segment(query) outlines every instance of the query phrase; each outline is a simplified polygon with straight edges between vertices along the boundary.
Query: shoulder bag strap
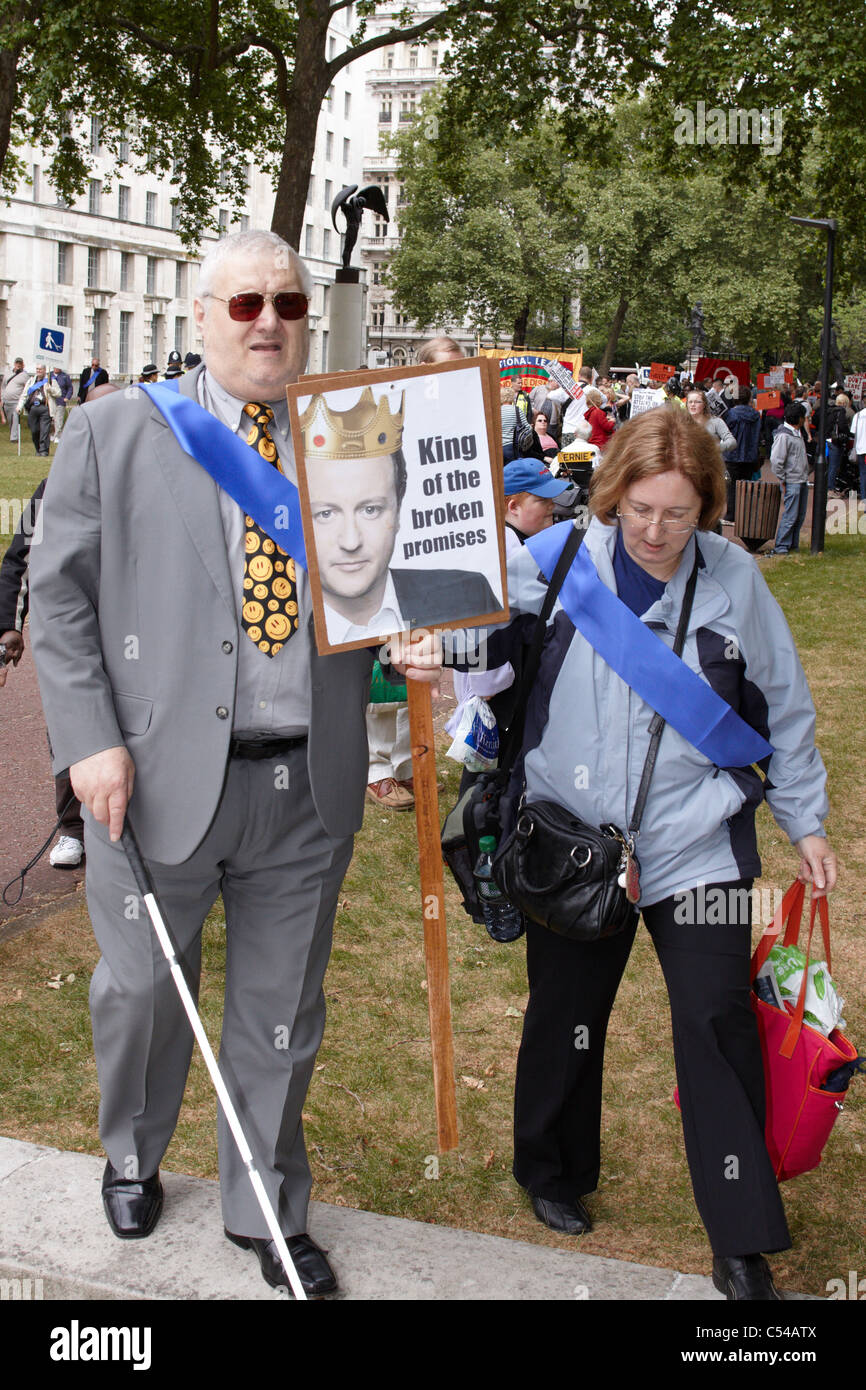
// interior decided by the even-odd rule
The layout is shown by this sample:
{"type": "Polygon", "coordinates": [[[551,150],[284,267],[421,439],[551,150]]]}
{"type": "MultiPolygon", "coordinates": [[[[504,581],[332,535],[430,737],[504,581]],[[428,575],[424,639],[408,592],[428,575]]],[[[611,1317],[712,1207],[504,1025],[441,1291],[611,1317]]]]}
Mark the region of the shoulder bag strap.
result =
{"type": "MultiPolygon", "coordinates": [[[[650,724],[650,743],[634,808],[628,830],[632,839],[638,834],[657,757],[661,736],[666,723],[665,719],[656,712],[650,724]]],[[[694,597],[698,575],[699,553],[696,541],[693,567],[687,584],[673,648],[674,655],[681,657],[694,597]]]]}
{"type": "Polygon", "coordinates": [[[567,538],[550,581],[534,631],[519,683],[514,712],[502,743],[499,767],[503,772],[511,769],[522,742],[523,728],[529,693],[537,676],[549,617],[567,572],[586,534],[585,529],[574,527],[567,538]]]}

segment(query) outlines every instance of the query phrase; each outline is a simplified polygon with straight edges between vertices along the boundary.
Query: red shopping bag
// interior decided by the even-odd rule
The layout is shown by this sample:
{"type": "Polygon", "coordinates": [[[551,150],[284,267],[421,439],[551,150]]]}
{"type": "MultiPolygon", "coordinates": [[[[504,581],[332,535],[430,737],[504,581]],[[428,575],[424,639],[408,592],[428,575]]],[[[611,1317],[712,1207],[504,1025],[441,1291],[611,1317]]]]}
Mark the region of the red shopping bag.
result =
{"type": "MultiPolygon", "coordinates": [[[[807,963],[796,1007],[779,1008],[763,1001],[752,992],[751,1003],[756,1015],[764,1066],[766,1103],[765,1141],[778,1181],[793,1178],[818,1166],[831,1129],[843,1108],[846,1093],[821,1089],[828,1076],[840,1066],[857,1058],[857,1050],[837,1028],[828,1037],[804,1021],[805,997],[811,943],[816,911],[820,919],[827,969],[831,971],[828,906],[826,897],[811,897],[810,922],[805,951],[807,963]]],[[[753,983],[784,927],[783,945],[798,945],[806,885],[797,879],[786,894],[772,922],[766,928],[752,957],[750,978],[753,983]]],[[[679,1107],[678,1089],[673,1096],[679,1107]]]]}
{"type": "MultiPolygon", "coordinates": [[[[752,1006],[756,1013],[764,1063],[766,1096],[765,1139],[777,1179],[786,1180],[819,1166],[824,1145],[844,1104],[846,1092],[823,1091],[822,1087],[829,1074],[845,1063],[857,1059],[857,1050],[837,1028],[827,1036],[803,1021],[808,970],[805,970],[796,1008],[781,1009],[752,996],[752,1006]]],[[[751,960],[751,980],[756,977],[785,925],[784,945],[798,945],[806,884],[797,880],[786,893],[779,911],[764,933],[751,960]]],[[[828,906],[826,897],[810,897],[810,920],[805,952],[808,967],[816,912],[820,919],[827,969],[831,972],[828,906]]]]}

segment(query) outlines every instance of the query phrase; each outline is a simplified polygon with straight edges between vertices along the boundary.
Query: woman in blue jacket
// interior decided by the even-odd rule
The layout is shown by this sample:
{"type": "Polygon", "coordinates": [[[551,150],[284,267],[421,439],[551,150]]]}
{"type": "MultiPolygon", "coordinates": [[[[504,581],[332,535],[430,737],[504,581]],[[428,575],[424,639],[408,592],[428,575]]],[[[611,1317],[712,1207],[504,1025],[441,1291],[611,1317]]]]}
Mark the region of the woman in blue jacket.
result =
{"type": "MultiPolygon", "coordinates": [[[[554,607],[539,675],[528,705],[523,748],[513,784],[528,800],[554,800],[589,823],[628,826],[647,752],[654,707],[630,685],[628,625],[637,618],[671,649],[688,581],[696,566],[694,596],[681,661],[734,710],[748,750],[757,732],[767,753],[753,766],[753,753],[694,745],[675,706],[663,731],[636,848],[640,869],[639,907],[660,961],[668,988],[685,1143],[695,1199],[713,1249],[713,1282],[730,1299],[778,1299],[764,1255],[791,1244],[778,1188],[764,1141],[764,1079],[757,1027],[750,1003],[751,885],[760,872],[754,813],[763,798],[797,851],[799,875],[820,894],[834,887],[837,861],[824,835],[825,771],[814,742],[814,708],[789,628],[750,554],[712,531],[725,507],[724,475],[717,442],[683,412],[660,409],[638,416],[618,432],[592,482],[591,522],[582,547],[597,581],[621,600],[614,617],[623,634],[609,663],[584,635],[579,608],[554,607]]],[[[582,1198],[596,1189],[599,1177],[602,1070],[607,1023],[637,928],[637,914],[627,930],[590,944],[567,939],[530,922],[526,931],[530,996],[517,1068],[514,1175],[529,1193],[537,1218],[557,1231],[577,1235],[593,1225],[582,1198]]],[[[491,659],[505,660],[508,642],[539,608],[545,587],[539,568],[549,575],[568,523],[532,540],[510,561],[509,594],[516,620],[490,639],[491,659]]],[[[646,654],[633,678],[646,689],[646,654]]]]}

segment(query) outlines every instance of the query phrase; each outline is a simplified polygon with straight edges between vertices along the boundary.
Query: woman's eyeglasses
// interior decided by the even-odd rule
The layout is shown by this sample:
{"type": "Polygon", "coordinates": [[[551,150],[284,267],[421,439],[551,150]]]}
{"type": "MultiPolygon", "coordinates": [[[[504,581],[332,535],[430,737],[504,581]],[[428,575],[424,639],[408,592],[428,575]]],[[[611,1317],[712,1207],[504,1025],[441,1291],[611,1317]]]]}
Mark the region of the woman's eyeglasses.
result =
{"type": "Polygon", "coordinates": [[[254,291],[237,294],[226,300],[218,296],[210,296],[228,305],[229,317],[236,321],[247,322],[255,320],[261,313],[266,302],[272,302],[279,317],[284,320],[299,320],[307,314],[309,301],[305,294],[298,292],[281,292],[265,295],[254,291]]]}
{"type": "Polygon", "coordinates": [[[689,523],[680,518],[655,522],[653,518],[645,514],[629,513],[617,509],[617,517],[628,522],[637,529],[644,529],[654,523],[663,531],[669,534],[681,534],[696,529],[698,523],[689,523]]]}

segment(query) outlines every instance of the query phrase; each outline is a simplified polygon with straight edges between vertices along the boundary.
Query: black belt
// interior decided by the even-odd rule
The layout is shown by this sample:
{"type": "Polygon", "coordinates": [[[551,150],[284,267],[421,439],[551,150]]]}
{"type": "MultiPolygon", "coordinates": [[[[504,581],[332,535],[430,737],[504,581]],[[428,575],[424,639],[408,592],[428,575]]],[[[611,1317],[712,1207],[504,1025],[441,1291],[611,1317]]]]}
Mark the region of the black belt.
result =
{"type": "Polygon", "coordinates": [[[291,738],[246,740],[234,738],[230,741],[229,757],[251,760],[264,760],[283,755],[307,744],[307,735],[291,738]]]}

